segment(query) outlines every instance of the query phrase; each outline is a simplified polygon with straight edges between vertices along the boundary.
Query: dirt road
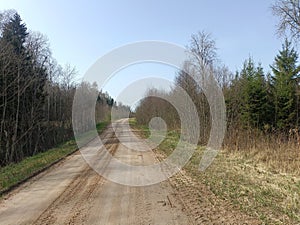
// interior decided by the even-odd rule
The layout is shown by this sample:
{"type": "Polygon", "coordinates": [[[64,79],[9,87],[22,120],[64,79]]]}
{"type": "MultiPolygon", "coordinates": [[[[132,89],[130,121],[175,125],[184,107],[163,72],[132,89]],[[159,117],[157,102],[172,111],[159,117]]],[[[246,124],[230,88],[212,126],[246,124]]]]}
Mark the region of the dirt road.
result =
{"type": "MultiPolygon", "coordinates": [[[[259,221],[246,215],[235,208],[229,203],[215,196],[201,181],[192,179],[183,170],[168,180],[155,185],[140,187],[133,187],[121,185],[110,181],[96,173],[85,161],[81,153],[77,152],[44,172],[33,178],[6,196],[0,202],[0,225],[21,225],[25,224],[44,225],[50,224],[127,225],[170,225],[177,224],[181,225],[198,224],[259,224],[259,221]]],[[[157,158],[163,159],[162,155],[148,151],[133,135],[124,124],[124,120],[116,122],[115,127],[120,131],[115,133],[112,127],[108,128],[101,136],[106,148],[115,158],[127,164],[138,165],[150,165],[158,162],[157,158]],[[143,151],[133,151],[129,146],[141,147],[143,151]]],[[[111,162],[101,152],[102,147],[98,146],[93,140],[83,151],[94,158],[96,152],[100,152],[100,158],[96,158],[94,165],[100,167],[101,171],[107,174],[119,175],[130,178],[130,173],[126,171],[121,171],[113,167],[111,162]]]]}
{"type": "MultiPolygon", "coordinates": [[[[38,225],[53,224],[98,224],[111,225],[158,224],[192,224],[192,220],[183,212],[184,209],[180,202],[175,196],[176,194],[167,181],[159,184],[146,187],[131,187],[117,184],[109,181],[99,175],[92,169],[87,164],[79,152],[69,157],[64,161],[26,183],[12,193],[7,196],[0,203],[0,224],[7,225],[14,224],[34,224],[38,225]]],[[[151,164],[155,159],[153,153],[145,152],[133,152],[118,142],[111,127],[105,131],[103,135],[106,140],[106,147],[116,158],[133,161],[136,165],[151,164]]],[[[108,165],[107,169],[112,169],[108,165]]]]}

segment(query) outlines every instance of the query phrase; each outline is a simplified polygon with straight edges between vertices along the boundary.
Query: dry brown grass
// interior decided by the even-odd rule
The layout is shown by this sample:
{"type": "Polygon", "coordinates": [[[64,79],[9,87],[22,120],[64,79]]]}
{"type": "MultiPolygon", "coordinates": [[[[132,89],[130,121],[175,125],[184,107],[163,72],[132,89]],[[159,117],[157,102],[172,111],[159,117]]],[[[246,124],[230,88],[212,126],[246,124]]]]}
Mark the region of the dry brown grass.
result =
{"type": "Polygon", "coordinates": [[[297,137],[286,134],[266,134],[262,132],[254,131],[240,131],[236,132],[232,132],[228,133],[226,138],[224,142],[224,148],[229,152],[240,155],[245,158],[251,160],[256,163],[260,163],[269,170],[275,173],[287,173],[295,175],[300,175],[300,146],[298,142],[297,137]]]}

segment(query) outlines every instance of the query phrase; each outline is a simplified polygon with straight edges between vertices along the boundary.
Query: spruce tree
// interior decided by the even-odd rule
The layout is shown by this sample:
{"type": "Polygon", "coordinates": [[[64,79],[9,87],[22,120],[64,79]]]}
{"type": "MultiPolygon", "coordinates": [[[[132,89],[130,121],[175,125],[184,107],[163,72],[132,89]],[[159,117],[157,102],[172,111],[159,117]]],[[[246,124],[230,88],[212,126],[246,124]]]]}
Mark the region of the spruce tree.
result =
{"type": "Polygon", "coordinates": [[[19,55],[24,53],[25,49],[24,44],[28,35],[27,29],[25,24],[23,23],[22,22],[20,15],[17,13],[15,13],[8,23],[4,25],[3,33],[2,35],[2,39],[3,41],[12,45],[15,51],[15,53],[19,55]]]}
{"type": "Polygon", "coordinates": [[[263,69],[261,65],[255,66],[255,64],[251,58],[244,62],[244,66],[241,72],[241,79],[243,83],[242,98],[241,112],[242,116],[242,122],[249,127],[262,128],[264,125],[272,123],[269,116],[269,110],[270,112],[271,105],[269,101],[267,90],[267,81],[266,81],[263,69]]]}
{"type": "Polygon", "coordinates": [[[286,39],[284,44],[282,46],[282,50],[280,50],[278,55],[275,57],[275,61],[271,68],[274,74],[273,81],[274,92],[275,114],[275,120],[276,126],[280,129],[287,130],[296,126],[297,124],[297,108],[296,95],[297,82],[299,75],[299,67],[297,64],[298,54],[291,45],[291,43],[286,39]]]}

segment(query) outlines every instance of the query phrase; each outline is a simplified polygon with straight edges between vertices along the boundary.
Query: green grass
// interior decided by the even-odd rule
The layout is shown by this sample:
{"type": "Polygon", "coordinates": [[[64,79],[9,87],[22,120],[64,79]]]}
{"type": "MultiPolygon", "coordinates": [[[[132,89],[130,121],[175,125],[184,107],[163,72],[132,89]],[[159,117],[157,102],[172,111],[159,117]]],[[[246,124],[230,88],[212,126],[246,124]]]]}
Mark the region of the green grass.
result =
{"type": "Polygon", "coordinates": [[[149,138],[150,134],[150,131],[148,126],[138,124],[135,118],[130,118],[129,120],[129,124],[132,129],[137,130],[138,130],[140,136],[142,136],[144,138],[149,138]]]}
{"type": "MultiPolygon", "coordinates": [[[[50,165],[56,161],[65,157],[72,152],[76,151],[77,147],[76,141],[73,139],[62,144],[55,148],[49,150],[45,152],[37,154],[33,156],[25,158],[25,159],[18,163],[11,164],[7,166],[0,168],[0,193],[8,189],[41,170],[46,167],[50,165]]],[[[96,128],[99,133],[102,132],[109,123],[109,122],[98,123],[96,128]]]]}
{"type": "Polygon", "coordinates": [[[27,177],[31,176],[31,175],[57,160],[62,158],[76,149],[77,147],[75,140],[71,140],[63,144],[56,148],[51,149],[45,152],[26,158],[18,163],[11,164],[7,166],[0,168],[0,189],[1,191],[11,187],[27,177]]]}

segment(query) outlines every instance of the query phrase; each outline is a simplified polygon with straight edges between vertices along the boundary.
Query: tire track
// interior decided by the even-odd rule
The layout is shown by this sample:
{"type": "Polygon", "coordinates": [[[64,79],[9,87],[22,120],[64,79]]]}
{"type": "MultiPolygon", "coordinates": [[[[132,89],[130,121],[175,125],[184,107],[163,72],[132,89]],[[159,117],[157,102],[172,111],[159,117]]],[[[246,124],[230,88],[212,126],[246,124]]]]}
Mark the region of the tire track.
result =
{"type": "MultiPolygon", "coordinates": [[[[97,173],[88,165],[86,165],[82,172],[74,177],[74,178],[61,194],[60,194],[38,218],[33,224],[36,225],[59,224],[83,224],[86,219],[89,210],[92,206],[93,200],[93,195],[94,191],[102,186],[106,181],[106,180],[97,173]]],[[[116,142],[109,142],[110,144],[105,144],[106,149],[110,152],[110,154],[114,155],[118,147],[118,143],[114,144],[111,144],[116,142]]],[[[115,137],[113,136],[107,135],[104,137],[111,136],[106,140],[115,139],[115,137]]]]}
{"type": "MultiPolygon", "coordinates": [[[[261,224],[256,218],[253,218],[239,211],[233,207],[230,203],[223,200],[217,197],[206,185],[201,183],[201,181],[196,180],[187,174],[183,168],[177,174],[171,177],[168,181],[175,191],[175,197],[181,202],[184,207],[184,211],[188,214],[190,218],[194,218],[194,224],[200,225],[201,224],[261,224]]],[[[161,161],[166,157],[161,153],[156,151],[156,156],[159,161],[161,161]]]]}

